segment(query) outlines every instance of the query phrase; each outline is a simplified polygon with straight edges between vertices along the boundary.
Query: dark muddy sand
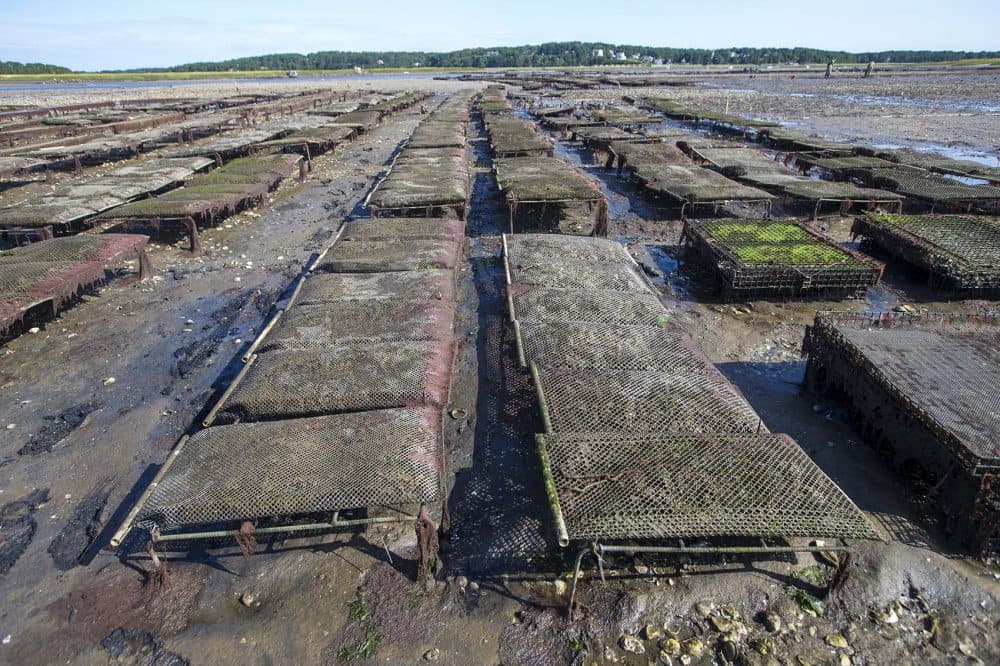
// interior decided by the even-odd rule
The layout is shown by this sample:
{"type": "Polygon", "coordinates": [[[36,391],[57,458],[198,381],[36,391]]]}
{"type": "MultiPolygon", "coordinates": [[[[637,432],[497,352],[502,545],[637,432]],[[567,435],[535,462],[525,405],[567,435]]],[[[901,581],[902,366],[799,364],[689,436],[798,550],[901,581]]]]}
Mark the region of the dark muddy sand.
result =
{"type": "MultiPolygon", "coordinates": [[[[834,302],[764,301],[718,303],[705,277],[677,251],[681,222],[652,206],[574,147],[560,142],[559,154],[600,180],[611,203],[611,236],[622,241],[647,268],[674,314],[753,404],[772,431],[789,433],[882,529],[888,542],[858,544],[848,561],[819,561],[811,555],[776,560],[610,561],[606,585],[591,576],[580,584],[583,617],[572,623],[565,617],[567,559],[555,551],[531,435],[538,428],[529,378],[516,366],[504,302],[500,241],[507,219],[479,122],[471,124],[474,190],[456,326],[460,342],[453,396],[447,434],[452,530],[443,541],[444,579],[429,590],[415,585],[416,543],[411,525],[387,527],[265,546],[248,561],[236,548],[179,552],[160,576],[143,555],[122,560],[101,548],[174,443],[239,367],[241,354],[313,254],[325,246],[343,218],[364,213],[359,204],[397,147],[421,118],[416,110],[398,114],[369,134],[319,159],[306,184],[284,183],[266,207],[240,214],[202,233],[203,255],[191,257],[182,238],[150,245],[156,276],[145,282],[118,280],[0,351],[0,663],[153,664],[334,664],[372,654],[371,663],[515,664],[720,663],[723,658],[757,664],[1000,663],[1000,573],[957,553],[942,537],[913,487],[866,446],[836,404],[800,392],[804,363],[798,356],[804,327],[819,309],[887,308],[904,302],[928,310],[995,308],[996,303],[940,301],[907,267],[890,262],[884,282],[863,300],[834,302]]],[[[786,82],[735,79],[667,93],[720,111],[725,99],[768,99],[770,117],[795,120],[826,136],[904,142],[912,140],[913,118],[924,118],[936,145],[960,144],[988,154],[1000,141],[996,112],[936,109],[908,102],[876,107],[892,114],[881,120],[867,105],[842,98],[862,94],[857,81],[807,83],[809,98],[789,97],[786,82]],[[937,116],[953,112],[968,120],[944,127],[937,116]]],[[[871,96],[901,100],[939,97],[950,89],[963,104],[987,98],[997,80],[935,76],[883,81],[871,96]]],[[[846,243],[850,220],[826,217],[817,224],[846,243]]],[[[621,91],[581,91],[579,96],[619,96],[621,91]]]]}

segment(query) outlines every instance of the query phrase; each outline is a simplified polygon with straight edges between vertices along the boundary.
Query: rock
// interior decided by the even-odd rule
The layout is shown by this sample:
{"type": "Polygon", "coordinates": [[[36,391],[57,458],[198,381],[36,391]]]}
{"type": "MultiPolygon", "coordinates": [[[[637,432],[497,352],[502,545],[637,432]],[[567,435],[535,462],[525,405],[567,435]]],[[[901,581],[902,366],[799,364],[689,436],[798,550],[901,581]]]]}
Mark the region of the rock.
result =
{"type": "Polygon", "coordinates": [[[840,653],[839,658],[839,666],[851,666],[851,658],[845,653],[840,653]]]}
{"type": "Polygon", "coordinates": [[[675,638],[671,637],[660,641],[659,646],[662,652],[672,656],[676,656],[680,654],[681,650],[681,643],[675,638]]]}
{"type": "Polygon", "coordinates": [[[252,592],[243,592],[240,597],[240,602],[245,606],[251,608],[256,598],[252,592]]]}
{"type": "Polygon", "coordinates": [[[687,653],[695,657],[700,656],[704,650],[704,643],[699,639],[693,638],[684,643],[684,648],[687,653]]]}
{"type": "Polygon", "coordinates": [[[620,660],[614,649],[610,646],[605,646],[604,651],[604,661],[611,663],[618,663],[620,660]]]}
{"type": "Polygon", "coordinates": [[[730,633],[733,628],[732,623],[727,617],[717,616],[712,615],[709,619],[713,627],[720,633],[730,633]]]}
{"type": "Polygon", "coordinates": [[[738,651],[735,644],[731,641],[725,640],[719,644],[719,655],[728,662],[735,662],[738,655],[738,651]]]}
{"type": "Polygon", "coordinates": [[[688,666],[692,661],[691,655],[684,654],[679,657],[679,662],[684,666],[688,666]]]}
{"type": "Polygon", "coordinates": [[[813,664],[810,660],[805,657],[801,655],[796,655],[796,662],[801,666],[813,666],[813,664]]]}
{"type": "Polygon", "coordinates": [[[31,327],[28,331],[29,334],[36,334],[40,332],[40,328],[38,327],[31,327]]]}
{"type": "Polygon", "coordinates": [[[825,642],[832,647],[839,649],[845,649],[849,646],[847,640],[840,633],[835,633],[826,635],[825,642]]]}
{"type": "Polygon", "coordinates": [[[622,649],[633,654],[645,654],[645,647],[640,639],[635,636],[628,634],[623,634],[619,640],[619,644],[622,649]]]}
{"type": "Polygon", "coordinates": [[[954,629],[949,621],[943,618],[936,616],[931,616],[931,643],[936,647],[943,652],[952,652],[958,649],[958,640],[954,629]]]}
{"type": "Polygon", "coordinates": [[[434,648],[424,653],[423,658],[428,661],[437,661],[440,657],[440,651],[438,648],[434,648]]]}
{"type": "Polygon", "coordinates": [[[782,621],[780,615],[772,611],[765,613],[763,620],[763,624],[768,631],[774,633],[780,630],[782,625],[782,621]]]}
{"type": "Polygon", "coordinates": [[[643,630],[643,638],[647,640],[658,640],[662,635],[662,630],[658,626],[651,624],[647,624],[643,630]]]}
{"type": "Polygon", "coordinates": [[[479,591],[480,587],[478,583],[473,581],[468,584],[468,587],[469,591],[475,593],[479,591]]]}
{"type": "Polygon", "coordinates": [[[110,385],[115,383],[117,378],[113,377],[107,377],[103,382],[104,385],[110,385]]]}
{"type": "Polygon", "coordinates": [[[454,580],[458,586],[460,590],[464,590],[468,585],[468,581],[467,577],[463,576],[459,576],[454,580]]]}
{"type": "Polygon", "coordinates": [[[566,594],[568,586],[565,580],[561,579],[554,580],[554,588],[555,594],[559,596],[563,596],[566,594]]]}
{"type": "Polygon", "coordinates": [[[645,565],[642,561],[637,558],[635,558],[633,562],[633,571],[638,574],[643,575],[647,574],[649,571],[649,567],[645,565]]]}
{"type": "Polygon", "coordinates": [[[664,666],[673,666],[673,661],[670,655],[665,652],[661,650],[659,654],[659,659],[660,663],[664,666]]]}
{"type": "Polygon", "coordinates": [[[708,617],[712,613],[713,605],[708,602],[700,601],[695,604],[694,609],[700,616],[704,617],[708,617]]]}
{"type": "Polygon", "coordinates": [[[967,635],[963,634],[959,634],[957,643],[959,651],[964,655],[970,657],[975,657],[975,646],[971,638],[967,635]]]}

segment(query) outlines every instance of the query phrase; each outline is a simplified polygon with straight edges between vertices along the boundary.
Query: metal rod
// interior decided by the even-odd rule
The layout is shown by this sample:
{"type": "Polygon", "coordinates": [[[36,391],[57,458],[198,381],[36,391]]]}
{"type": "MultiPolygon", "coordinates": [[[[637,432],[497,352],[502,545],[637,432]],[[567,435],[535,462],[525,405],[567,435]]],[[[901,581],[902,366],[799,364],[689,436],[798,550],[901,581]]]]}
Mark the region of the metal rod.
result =
{"type": "Polygon", "coordinates": [[[321,251],[307,269],[307,272],[312,273],[318,266],[320,262],[339,240],[347,223],[346,221],[342,221],[340,226],[330,243],[321,251]]]}
{"type": "Polygon", "coordinates": [[[538,372],[536,363],[532,360],[529,367],[533,382],[535,386],[544,427],[546,434],[550,434],[554,431],[552,427],[548,412],[548,407],[547,403],[538,372]]]}
{"type": "Polygon", "coordinates": [[[542,471],[546,491],[555,522],[557,538],[560,547],[567,547],[570,541],[559,501],[554,478],[552,474],[551,463],[547,450],[544,435],[536,434],[535,439],[542,465],[542,471]]]}
{"type": "Polygon", "coordinates": [[[514,319],[512,322],[515,334],[516,347],[519,365],[523,368],[527,367],[527,363],[522,334],[521,333],[520,324],[518,320],[514,319]]]}
{"type": "MultiPolygon", "coordinates": [[[[254,529],[254,535],[291,533],[366,525],[403,522],[417,517],[403,514],[397,517],[384,517],[348,520],[336,520],[324,523],[315,523],[258,528],[254,529]]],[[[238,535],[240,530],[220,530],[216,531],[191,532],[155,535],[154,541],[175,541],[226,538],[238,535]]]]}
{"type": "Polygon", "coordinates": [[[512,282],[509,265],[509,256],[507,242],[507,234],[502,234],[502,240],[504,264],[505,276],[508,287],[512,282]]]}
{"type": "Polygon", "coordinates": [[[234,380],[230,384],[202,422],[203,427],[207,427],[211,426],[219,410],[245,376],[257,358],[257,354],[253,354],[245,364],[234,380]]]}
{"type": "Polygon", "coordinates": [[[189,439],[189,435],[184,435],[178,441],[153,479],[127,515],[119,528],[111,538],[110,544],[113,548],[117,548],[130,530],[134,521],[142,507],[156,488],[189,439]]]}
{"type": "Polygon", "coordinates": [[[251,344],[242,357],[242,362],[247,363],[252,358],[256,351],[263,342],[266,337],[284,313],[284,309],[278,309],[275,313],[251,344]]]}

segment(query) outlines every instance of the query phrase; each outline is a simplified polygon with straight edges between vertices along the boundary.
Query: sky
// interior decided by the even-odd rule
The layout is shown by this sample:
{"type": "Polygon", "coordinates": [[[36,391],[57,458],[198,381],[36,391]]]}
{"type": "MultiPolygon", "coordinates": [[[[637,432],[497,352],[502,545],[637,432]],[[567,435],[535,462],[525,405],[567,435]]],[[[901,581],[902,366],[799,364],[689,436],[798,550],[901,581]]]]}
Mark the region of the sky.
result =
{"type": "Polygon", "coordinates": [[[443,51],[482,46],[507,46],[571,40],[695,48],[800,46],[836,50],[859,51],[910,49],[983,51],[1000,49],[1000,0],[713,0],[706,2],[667,0],[617,2],[522,0],[441,3],[424,0],[375,0],[342,4],[333,0],[196,0],[170,0],[166,2],[103,0],[0,0],[0,60],[49,63],[85,70],[156,67],[281,52],[418,50],[443,51]]]}

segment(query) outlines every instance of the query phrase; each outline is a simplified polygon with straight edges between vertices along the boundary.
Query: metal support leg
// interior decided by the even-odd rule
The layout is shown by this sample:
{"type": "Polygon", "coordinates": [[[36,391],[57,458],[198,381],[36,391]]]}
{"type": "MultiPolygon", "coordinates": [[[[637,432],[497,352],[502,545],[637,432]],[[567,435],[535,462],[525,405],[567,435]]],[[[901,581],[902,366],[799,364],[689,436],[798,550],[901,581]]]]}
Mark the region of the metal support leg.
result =
{"type": "Polygon", "coordinates": [[[184,218],[182,222],[190,238],[190,250],[192,254],[196,254],[200,252],[200,247],[199,236],[197,226],[193,218],[189,216],[184,218]]]}

